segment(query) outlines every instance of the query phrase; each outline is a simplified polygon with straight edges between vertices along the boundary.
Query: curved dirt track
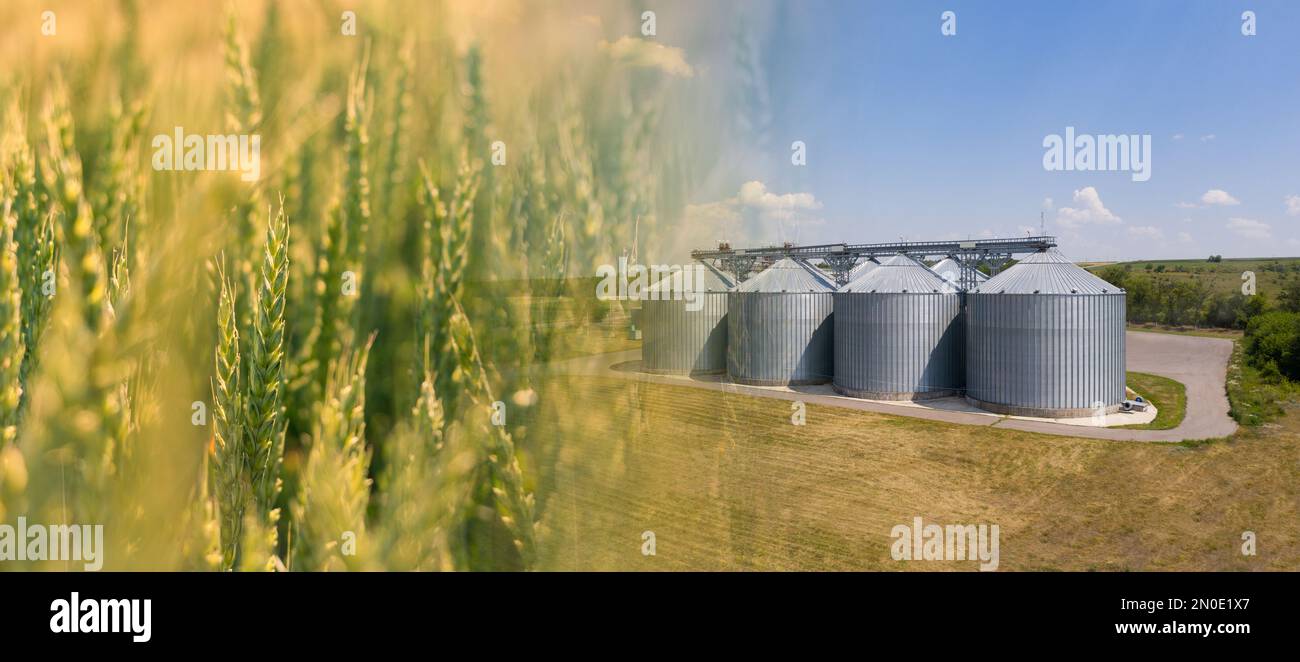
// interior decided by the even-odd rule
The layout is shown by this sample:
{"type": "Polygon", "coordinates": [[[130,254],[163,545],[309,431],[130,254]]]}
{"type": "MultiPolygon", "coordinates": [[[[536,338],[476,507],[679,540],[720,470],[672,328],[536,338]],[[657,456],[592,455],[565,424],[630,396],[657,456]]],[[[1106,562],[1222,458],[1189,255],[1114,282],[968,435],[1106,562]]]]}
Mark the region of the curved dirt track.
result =
{"type": "Polygon", "coordinates": [[[1169,430],[1139,430],[1096,427],[1003,417],[966,407],[952,408],[929,407],[862,400],[819,392],[819,387],[786,389],[745,386],[728,382],[720,378],[689,378],[653,375],[637,372],[633,366],[640,358],[639,350],[589,356],[563,362],[561,370],[586,374],[617,375],[656,383],[712,389],[786,400],[799,400],[811,403],[963,424],[987,426],[1058,435],[1127,441],[1173,442],[1229,436],[1236,431],[1237,425],[1228,415],[1229,408],[1225,390],[1226,370],[1233,346],[1232,340],[1168,334],[1130,331],[1126,335],[1126,368],[1130,371],[1150,373],[1170,378],[1185,384],[1187,397],[1186,416],[1177,427],[1169,430]]]}

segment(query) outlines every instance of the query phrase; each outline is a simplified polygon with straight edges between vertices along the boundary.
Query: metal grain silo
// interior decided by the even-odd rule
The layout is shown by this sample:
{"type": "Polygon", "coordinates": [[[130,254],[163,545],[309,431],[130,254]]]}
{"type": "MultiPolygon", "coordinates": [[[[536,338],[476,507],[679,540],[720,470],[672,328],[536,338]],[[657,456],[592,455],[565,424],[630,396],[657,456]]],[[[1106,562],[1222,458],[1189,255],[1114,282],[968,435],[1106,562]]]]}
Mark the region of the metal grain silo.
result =
{"type": "Polygon", "coordinates": [[[1034,416],[1069,417],[1093,415],[1099,406],[1108,412],[1116,410],[1125,395],[1125,328],[1126,296],[1124,291],[1073,264],[1055,251],[1035,253],[967,293],[967,397],[973,404],[997,413],[1034,416]]]}
{"type": "Polygon", "coordinates": [[[732,381],[746,384],[775,385],[823,383],[830,380],[832,371],[832,294],[836,287],[823,273],[786,257],[757,276],[743,283],[728,295],[728,325],[727,372],[732,381]]]}
{"type": "Polygon", "coordinates": [[[674,273],[647,289],[641,303],[641,323],[643,330],[642,369],[647,372],[663,374],[721,373],[726,371],[727,311],[727,292],[734,286],[730,278],[703,265],[697,265],[674,273]]]}
{"type": "Polygon", "coordinates": [[[905,255],[895,255],[834,293],[834,389],[842,394],[873,399],[903,400],[955,395],[963,386],[964,366],[960,292],[929,268],[905,255]]]}
{"type": "MultiPolygon", "coordinates": [[[[954,283],[960,283],[962,272],[962,263],[951,257],[947,257],[930,267],[930,269],[947,281],[954,283]]],[[[988,280],[988,276],[976,270],[975,278],[977,283],[982,283],[988,280]]]]}

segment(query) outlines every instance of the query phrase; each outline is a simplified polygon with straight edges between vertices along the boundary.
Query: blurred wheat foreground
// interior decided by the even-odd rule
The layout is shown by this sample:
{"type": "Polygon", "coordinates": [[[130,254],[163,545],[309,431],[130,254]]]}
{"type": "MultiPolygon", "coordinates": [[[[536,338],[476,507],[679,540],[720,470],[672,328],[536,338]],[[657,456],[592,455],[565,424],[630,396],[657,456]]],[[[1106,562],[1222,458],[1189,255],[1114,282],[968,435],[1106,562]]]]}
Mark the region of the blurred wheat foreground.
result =
{"type": "MultiPolygon", "coordinates": [[[[603,32],[538,50],[518,46],[536,26],[555,31],[545,7],[510,4],[506,17],[473,3],[365,2],[346,8],[304,0],[192,4],[122,2],[5,3],[3,55],[11,65],[0,79],[3,138],[0,142],[0,520],[104,526],[106,569],[320,570],[341,569],[527,569],[536,567],[547,515],[535,494],[539,475],[556,462],[557,445],[532,433],[540,412],[574,405],[535,376],[551,355],[584,351],[584,343],[608,343],[600,333],[561,334],[558,329],[595,323],[610,311],[565,289],[571,267],[609,260],[632,224],[681,206],[682,194],[655,173],[654,136],[672,115],[673,79],[601,51],[598,37],[634,32],[633,13],[607,8],[603,32]]],[[[59,560],[4,561],[3,569],[65,568],[59,560]]]]}

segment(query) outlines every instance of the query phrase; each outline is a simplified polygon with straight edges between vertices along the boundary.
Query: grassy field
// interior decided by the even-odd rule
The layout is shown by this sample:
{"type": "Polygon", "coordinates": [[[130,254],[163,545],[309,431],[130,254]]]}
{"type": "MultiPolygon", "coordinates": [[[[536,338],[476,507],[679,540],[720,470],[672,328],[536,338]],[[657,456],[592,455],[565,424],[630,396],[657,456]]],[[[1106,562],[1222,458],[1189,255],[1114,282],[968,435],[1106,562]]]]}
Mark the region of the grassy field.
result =
{"type": "Polygon", "coordinates": [[[1085,440],[910,419],[830,407],[808,406],[805,426],[792,425],[789,408],[769,400],[688,388],[596,379],[575,379],[562,383],[569,400],[588,414],[580,423],[561,415],[542,426],[556,450],[554,467],[538,490],[543,526],[541,566],[560,569],[723,570],[972,570],[973,563],[904,563],[889,558],[890,528],[918,516],[939,524],[999,524],[1001,531],[1001,570],[1275,570],[1300,568],[1300,419],[1287,415],[1275,427],[1244,429],[1229,440],[1199,446],[1085,440]],[[1246,558],[1237,551],[1246,529],[1259,535],[1261,554],[1246,558]],[[643,531],[656,534],[656,556],[643,556],[640,551],[643,531]]]}
{"type": "Polygon", "coordinates": [[[1148,429],[1163,430],[1176,428],[1186,414],[1186,390],[1183,384],[1175,380],[1151,374],[1135,372],[1128,372],[1126,378],[1129,387],[1158,409],[1156,419],[1147,424],[1120,426],[1126,429],[1148,429]]]}
{"type": "Polygon", "coordinates": [[[1203,282],[1209,289],[1210,293],[1232,293],[1241,291],[1243,273],[1249,271],[1255,274],[1257,292],[1271,300],[1275,299],[1276,294],[1288,280],[1300,277],[1300,258],[1290,257],[1275,258],[1225,258],[1222,262],[1212,263],[1202,259],[1137,261],[1116,263],[1084,263],[1085,267],[1093,271],[1110,266],[1126,266],[1137,272],[1171,278],[1175,280],[1195,278],[1203,282]]]}

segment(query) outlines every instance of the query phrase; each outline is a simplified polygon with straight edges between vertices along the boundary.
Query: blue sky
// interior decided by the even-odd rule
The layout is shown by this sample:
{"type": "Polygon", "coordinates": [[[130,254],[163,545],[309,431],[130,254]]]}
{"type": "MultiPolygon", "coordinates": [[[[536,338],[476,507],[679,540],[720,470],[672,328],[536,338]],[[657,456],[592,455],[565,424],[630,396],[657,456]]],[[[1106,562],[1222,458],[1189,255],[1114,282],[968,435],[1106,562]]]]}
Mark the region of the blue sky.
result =
{"type": "MultiPolygon", "coordinates": [[[[1286,197],[1300,195],[1300,3],[1199,1],[1061,2],[802,1],[774,5],[756,35],[771,119],[766,141],[697,195],[700,207],[736,195],[746,181],[761,182],[769,203],[794,207],[787,222],[747,226],[733,242],[747,245],[793,238],[805,243],[1021,235],[1045,213],[1048,232],[1062,237],[1062,250],[1075,260],[1229,256],[1300,255],[1300,199],[1289,216],[1286,197]],[[1044,136],[1064,133],[1066,125],[1088,134],[1151,134],[1151,180],[1135,183],[1127,172],[1048,172],[1042,167],[1044,136]],[[807,166],[791,166],[789,144],[797,139],[807,143],[807,166]],[[1243,37],[1241,13],[1249,9],[1257,15],[1257,35],[1243,37]],[[957,35],[940,35],[941,13],[956,12],[957,35]]],[[[754,4],[738,3],[734,10],[752,13],[754,4]]]]}

